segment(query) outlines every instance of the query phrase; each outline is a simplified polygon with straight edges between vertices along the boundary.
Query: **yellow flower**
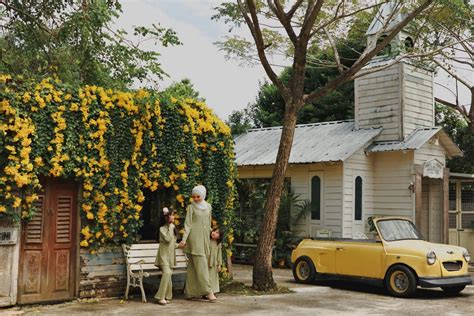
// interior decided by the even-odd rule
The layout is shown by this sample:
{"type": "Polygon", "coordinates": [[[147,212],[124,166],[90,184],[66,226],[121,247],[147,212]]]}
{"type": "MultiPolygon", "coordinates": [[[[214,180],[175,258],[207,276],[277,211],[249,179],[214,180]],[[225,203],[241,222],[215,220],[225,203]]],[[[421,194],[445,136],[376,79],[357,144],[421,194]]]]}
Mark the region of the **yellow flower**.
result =
{"type": "Polygon", "coordinates": [[[87,212],[87,216],[86,214],[87,219],[91,220],[94,219],[94,214],[90,212],[87,212]]]}
{"type": "Polygon", "coordinates": [[[16,196],[14,203],[13,202],[13,207],[16,208],[20,207],[21,203],[21,199],[17,197],[16,196]]]}
{"type": "Polygon", "coordinates": [[[0,205],[0,213],[2,213],[6,212],[6,207],[2,205],[0,205]]]}
{"type": "Polygon", "coordinates": [[[39,156],[35,158],[34,161],[37,167],[38,166],[43,166],[44,164],[42,159],[43,158],[39,156]]]}
{"type": "Polygon", "coordinates": [[[179,194],[176,196],[176,200],[180,203],[182,203],[180,204],[184,203],[184,196],[181,194],[179,194]]]}
{"type": "Polygon", "coordinates": [[[87,240],[83,240],[80,242],[80,246],[83,247],[88,247],[89,245],[89,244],[87,240]]]}
{"type": "Polygon", "coordinates": [[[31,99],[31,95],[27,92],[25,92],[22,98],[24,103],[26,103],[30,101],[31,99]]]}
{"type": "Polygon", "coordinates": [[[186,166],[186,164],[184,163],[182,163],[176,166],[176,167],[178,171],[181,171],[185,170],[186,166]]]}

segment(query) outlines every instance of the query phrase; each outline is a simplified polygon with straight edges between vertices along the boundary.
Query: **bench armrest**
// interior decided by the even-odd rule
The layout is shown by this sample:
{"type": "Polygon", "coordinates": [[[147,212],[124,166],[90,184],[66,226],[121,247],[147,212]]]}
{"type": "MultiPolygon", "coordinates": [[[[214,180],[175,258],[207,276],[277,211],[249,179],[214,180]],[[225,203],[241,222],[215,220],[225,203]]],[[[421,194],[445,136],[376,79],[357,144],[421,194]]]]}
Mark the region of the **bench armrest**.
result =
{"type": "MultiPolygon", "coordinates": [[[[140,275],[147,277],[149,277],[149,273],[148,272],[144,272],[142,265],[143,264],[146,262],[144,260],[140,260],[136,262],[131,262],[127,260],[128,261],[128,265],[135,264],[139,265],[140,269],[141,270],[137,273],[140,275]]],[[[129,270],[133,275],[133,273],[129,266],[129,270]]]]}

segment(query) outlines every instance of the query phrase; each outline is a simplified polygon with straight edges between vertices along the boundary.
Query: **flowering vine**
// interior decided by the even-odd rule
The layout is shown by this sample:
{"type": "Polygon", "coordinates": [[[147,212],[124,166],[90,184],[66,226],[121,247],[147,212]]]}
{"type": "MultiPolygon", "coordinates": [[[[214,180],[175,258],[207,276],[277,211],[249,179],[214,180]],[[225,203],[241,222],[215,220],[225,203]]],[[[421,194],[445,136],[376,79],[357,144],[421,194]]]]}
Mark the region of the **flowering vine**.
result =
{"type": "Polygon", "coordinates": [[[80,246],[94,249],[108,243],[133,242],[142,223],[140,215],[145,197],[143,190],[156,191],[164,188],[171,192],[181,219],[193,185],[201,183],[208,187],[210,201],[213,205],[215,221],[227,235],[226,245],[233,240],[232,231],[235,169],[233,143],[229,128],[202,102],[190,99],[169,98],[153,91],[141,90],[128,92],[112,90],[94,86],[75,88],[50,78],[38,82],[2,75],[0,79],[1,90],[0,121],[0,169],[0,216],[15,216],[27,220],[34,216],[35,210],[34,204],[41,188],[39,176],[60,177],[74,179],[81,184],[80,209],[82,226],[80,246]]]}

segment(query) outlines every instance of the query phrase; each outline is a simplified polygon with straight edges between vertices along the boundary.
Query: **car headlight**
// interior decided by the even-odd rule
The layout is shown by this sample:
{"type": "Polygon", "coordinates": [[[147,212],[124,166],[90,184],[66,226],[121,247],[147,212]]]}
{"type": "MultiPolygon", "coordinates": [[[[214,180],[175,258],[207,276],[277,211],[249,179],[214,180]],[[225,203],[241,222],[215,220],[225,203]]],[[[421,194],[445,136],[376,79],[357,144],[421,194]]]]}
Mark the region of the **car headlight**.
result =
{"type": "Polygon", "coordinates": [[[469,263],[471,259],[469,252],[466,250],[463,252],[463,256],[466,262],[469,263]]]}
{"type": "Polygon", "coordinates": [[[427,262],[430,266],[431,265],[435,264],[436,260],[436,255],[434,251],[429,251],[431,252],[428,252],[426,256],[427,262]]]}

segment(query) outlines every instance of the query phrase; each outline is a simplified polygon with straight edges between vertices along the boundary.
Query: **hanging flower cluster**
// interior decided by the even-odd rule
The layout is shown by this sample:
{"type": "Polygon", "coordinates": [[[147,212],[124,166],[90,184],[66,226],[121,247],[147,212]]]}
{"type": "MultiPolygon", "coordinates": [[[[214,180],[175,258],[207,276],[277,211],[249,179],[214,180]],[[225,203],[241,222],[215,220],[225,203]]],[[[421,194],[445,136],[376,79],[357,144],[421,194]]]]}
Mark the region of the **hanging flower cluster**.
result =
{"type": "Polygon", "coordinates": [[[151,91],[141,90],[130,92],[115,91],[94,86],[75,88],[49,78],[38,83],[8,76],[0,76],[1,93],[0,122],[0,216],[20,216],[24,219],[30,219],[35,213],[34,205],[40,188],[39,176],[45,176],[75,179],[82,184],[80,207],[82,219],[81,246],[95,248],[110,242],[132,242],[141,226],[140,214],[145,198],[143,190],[169,189],[173,194],[181,219],[193,185],[201,183],[207,187],[216,222],[227,235],[227,242],[232,240],[232,205],[234,198],[234,163],[233,142],[229,129],[204,103],[189,99],[179,99],[169,98],[151,91]]]}

